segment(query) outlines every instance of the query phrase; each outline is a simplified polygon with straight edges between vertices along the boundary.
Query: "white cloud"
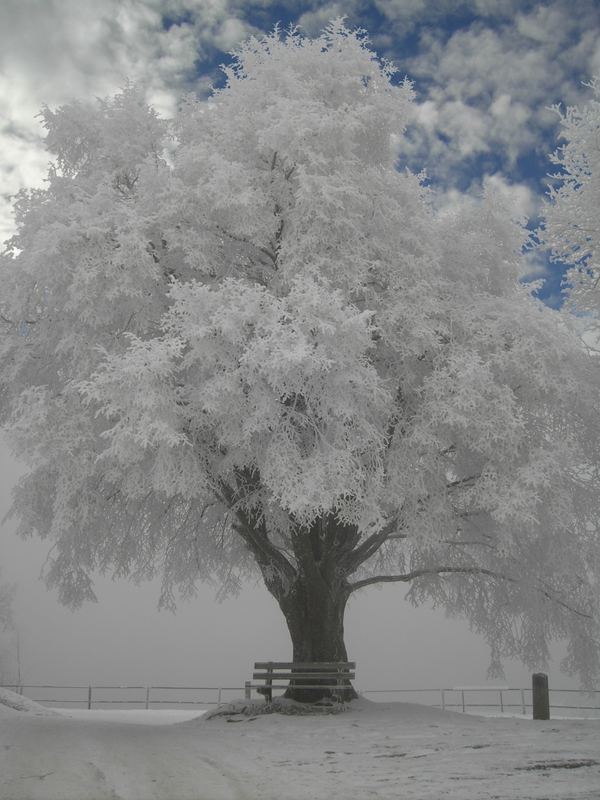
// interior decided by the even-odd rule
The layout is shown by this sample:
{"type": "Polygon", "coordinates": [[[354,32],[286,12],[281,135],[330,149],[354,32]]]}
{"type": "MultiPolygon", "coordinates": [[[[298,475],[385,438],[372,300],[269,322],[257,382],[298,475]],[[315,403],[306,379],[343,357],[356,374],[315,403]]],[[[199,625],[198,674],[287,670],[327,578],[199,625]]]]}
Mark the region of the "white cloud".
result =
{"type": "Polygon", "coordinates": [[[0,158],[0,182],[2,189],[0,196],[0,249],[3,241],[13,234],[14,230],[12,219],[12,206],[10,198],[25,186],[38,186],[46,172],[48,163],[48,155],[42,147],[41,137],[36,138],[24,131],[20,132],[8,130],[0,134],[0,147],[2,148],[0,158]]]}
{"type": "MultiPolygon", "coordinates": [[[[379,11],[387,17],[391,19],[408,19],[421,18],[426,7],[432,4],[426,0],[376,0],[375,4],[379,11]]],[[[439,4],[445,10],[449,7],[456,7],[457,3],[440,0],[439,4]]]]}
{"type": "Polygon", "coordinates": [[[461,158],[489,150],[489,143],[486,137],[485,115],[477,108],[466,104],[461,100],[452,100],[439,107],[438,125],[442,132],[449,138],[458,154],[461,158]]]}
{"type": "MultiPolygon", "coordinates": [[[[467,191],[462,192],[454,188],[437,191],[435,197],[435,207],[440,214],[452,213],[466,203],[480,203],[484,193],[491,193],[499,196],[506,206],[511,209],[516,219],[532,218],[539,213],[540,200],[525,183],[512,183],[499,173],[491,175],[485,175],[481,181],[477,180],[472,182],[467,191]]],[[[533,256],[528,256],[528,275],[530,266],[532,272],[539,272],[538,263],[533,256]]]]}
{"type": "Polygon", "coordinates": [[[350,26],[356,14],[358,4],[356,0],[346,0],[346,2],[326,2],[319,7],[313,10],[305,12],[298,17],[297,23],[301,32],[307,35],[312,36],[318,35],[328,24],[331,20],[341,16],[348,16],[350,26]]]}
{"type": "Polygon", "coordinates": [[[495,17],[500,18],[513,16],[516,11],[521,4],[521,0],[473,0],[473,3],[466,3],[467,7],[471,4],[473,11],[484,16],[495,17]]]}
{"type": "MultiPolygon", "coordinates": [[[[536,250],[527,250],[523,255],[523,261],[524,269],[522,277],[526,282],[530,282],[538,280],[543,280],[550,276],[550,272],[547,260],[536,250]]],[[[552,305],[557,305],[554,301],[552,305]]]]}
{"type": "Polygon", "coordinates": [[[416,120],[424,129],[430,133],[433,133],[436,129],[439,123],[440,113],[436,105],[433,101],[428,100],[423,103],[417,105],[416,116],[416,120]]]}
{"type": "Polygon", "coordinates": [[[375,0],[374,4],[382,15],[392,24],[397,33],[406,33],[411,31],[417,23],[425,21],[430,25],[447,16],[455,14],[463,15],[468,12],[490,18],[497,19],[511,18],[521,4],[520,0],[375,0]]]}
{"type": "Polygon", "coordinates": [[[422,34],[418,56],[404,62],[415,84],[421,104],[418,116],[422,124],[421,133],[412,132],[412,156],[430,165],[431,172],[444,181],[464,169],[464,158],[487,152],[499,155],[506,166],[512,167],[522,155],[545,146],[549,153],[553,148],[557,118],[548,111],[548,106],[556,102],[575,104],[582,101],[585,93],[573,74],[592,75],[600,69],[600,12],[592,1],[582,0],[576,15],[566,0],[556,0],[550,3],[540,3],[527,13],[521,11],[497,21],[492,29],[481,19],[445,38],[443,31],[428,26],[422,34]]]}
{"type": "Polygon", "coordinates": [[[194,75],[196,60],[216,50],[230,50],[255,29],[236,17],[235,0],[101,0],[1,0],[0,5],[0,160],[0,181],[2,185],[0,200],[0,243],[13,229],[7,197],[24,186],[40,185],[46,172],[48,158],[42,147],[42,129],[35,117],[44,103],[54,108],[75,99],[87,99],[114,94],[129,78],[146,86],[148,100],[165,116],[171,115],[182,89],[194,75]],[[175,22],[167,30],[163,22],[165,14],[175,22]]]}
{"type": "MultiPolygon", "coordinates": [[[[2,53],[3,73],[20,95],[26,96],[28,105],[38,107],[41,100],[54,104],[64,102],[71,98],[106,94],[121,86],[127,78],[146,80],[150,86],[163,84],[191,68],[195,57],[195,42],[185,29],[164,31],[161,24],[161,14],[149,4],[125,0],[105,0],[100,5],[92,0],[46,0],[42,3],[29,0],[4,0],[0,14],[0,44],[2,53]]],[[[22,106],[12,103],[10,110],[12,116],[22,113],[22,106]]],[[[4,102],[12,100],[4,92],[4,102]]]]}
{"type": "Polygon", "coordinates": [[[484,176],[483,183],[486,191],[495,193],[501,196],[506,202],[507,207],[511,208],[516,217],[520,218],[524,217],[529,219],[537,215],[540,208],[540,200],[539,196],[535,195],[527,185],[522,183],[511,183],[500,173],[484,176]]]}
{"type": "Polygon", "coordinates": [[[0,176],[4,190],[0,211],[0,242],[11,231],[12,225],[6,196],[25,186],[40,185],[46,172],[48,157],[42,146],[42,130],[36,116],[43,104],[58,106],[78,97],[87,99],[114,93],[129,78],[145,81],[149,94],[161,101],[162,111],[171,108],[169,85],[175,83],[194,64],[195,48],[193,36],[183,30],[162,31],[160,14],[150,6],[130,1],[106,0],[100,5],[90,0],[45,0],[39,3],[28,0],[5,0],[0,6],[0,47],[2,67],[0,82],[0,176]]]}
{"type": "Polygon", "coordinates": [[[516,29],[521,35],[539,43],[551,45],[563,39],[567,31],[564,24],[564,15],[559,5],[539,5],[531,13],[517,13],[516,18],[516,29]]]}
{"type": "Polygon", "coordinates": [[[216,34],[213,40],[214,44],[221,50],[225,52],[229,52],[247,36],[248,28],[241,20],[233,17],[228,17],[220,23],[217,29],[216,34]]]}
{"type": "Polygon", "coordinates": [[[527,124],[532,112],[525,104],[514,100],[509,94],[503,94],[481,103],[475,103],[432,89],[427,100],[417,104],[416,123],[409,132],[409,145],[405,153],[416,164],[422,163],[435,174],[436,179],[446,182],[452,182],[454,172],[461,173],[465,166],[465,160],[485,154],[494,155],[500,150],[508,165],[514,165],[520,153],[536,144],[535,132],[527,124]]]}

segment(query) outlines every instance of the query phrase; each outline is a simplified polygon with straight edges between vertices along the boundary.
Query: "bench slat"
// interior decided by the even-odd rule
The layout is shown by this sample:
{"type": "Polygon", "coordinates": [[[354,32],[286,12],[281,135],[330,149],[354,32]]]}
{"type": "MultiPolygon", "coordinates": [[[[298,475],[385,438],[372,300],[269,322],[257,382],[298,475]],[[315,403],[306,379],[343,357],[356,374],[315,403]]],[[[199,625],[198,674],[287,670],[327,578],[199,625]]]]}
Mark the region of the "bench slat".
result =
{"type": "Polygon", "coordinates": [[[314,672],[275,672],[267,673],[259,672],[253,673],[253,680],[276,680],[281,681],[295,679],[345,679],[355,679],[355,672],[344,671],[342,672],[324,672],[320,673],[314,672]]]}
{"type": "MultiPolygon", "coordinates": [[[[279,684],[275,682],[267,686],[263,684],[251,684],[246,688],[254,689],[258,691],[269,690],[282,690],[288,688],[288,684],[279,684]]],[[[329,686],[325,686],[321,683],[312,685],[313,684],[302,685],[295,688],[304,689],[316,689],[320,690],[323,689],[334,692],[337,690],[343,690],[348,687],[342,685],[338,686],[334,685],[329,686]]]]}
{"type": "Polygon", "coordinates": [[[356,669],[356,662],[255,662],[254,667],[255,670],[263,670],[271,668],[276,669],[309,668],[332,669],[356,669]]]}

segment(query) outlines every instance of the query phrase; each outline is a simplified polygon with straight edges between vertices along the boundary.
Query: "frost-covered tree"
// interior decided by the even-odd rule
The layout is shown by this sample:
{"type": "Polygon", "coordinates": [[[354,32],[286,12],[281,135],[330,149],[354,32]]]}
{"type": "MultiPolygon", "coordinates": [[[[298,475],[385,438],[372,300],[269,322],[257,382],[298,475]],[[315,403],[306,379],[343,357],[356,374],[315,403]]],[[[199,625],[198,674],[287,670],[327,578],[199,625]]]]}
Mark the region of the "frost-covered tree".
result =
{"type": "Polygon", "coordinates": [[[12,617],[12,602],[14,595],[14,586],[6,582],[0,573],[0,629],[6,629],[12,626],[13,622],[12,617]]]}
{"type": "Polygon", "coordinates": [[[581,107],[569,107],[563,112],[557,105],[554,110],[560,115],[562,144],[550,158],[559,170],[553,175],[554,183],[549,190],[549,201],[545,209],[545,222],[540,234],[543,244],[550,249],[555,257],[571,265],[566,277],[567,308],[592,319],[598,319],[600,307],[600,82],[597,78],[588,85],[593,95],[587,104],[581,107]]]}
{"type": "Polygon", "coordinates": [[[362,37],[335,21],[315,40],[277,33],[244,44],[226,70],[226,85],[206,103],[188,97],[172,127],[157,118],[133,87],[96,106],[73,104],[43,115],[53,160],[46,189],[23,193],[16,202],[17,233],[2,261],[1,419],[19,456],[31,465],[14,496],[21,534],[37,533],[55,543],[46,578],[70,605],[92,598],[94,569],[139,579],[163,575],[162,603],[171,605],[175,588],[192,595],[197,581],[214,580],[226,592],[257,571],[285,615],[296,661],[345,660],[343,612],[353,592],[384,581],[406,584],[413,603],[429,601],[467,619],[490,643],[494,668],[503,654],[539,666],[553,637],[568,640],[567,668],[590,680],[598,670],[598,440],[596,372],[577,342],[519,281],[524,232],[494,195],[437,216],[420,177],[396,167],[404,130],[412,117],[412,88],[395,80],[391,65],[377,60],[362,37]]]}
{"type": "Polygon", "coordinates": [[[15,591],[15,587],[4,580],[0,572],[0,685],[12,683],[15,679],[16,675],[14,668],[15,657],[13,641],[17,634],[14,626],[12,606],[15,591]]]}

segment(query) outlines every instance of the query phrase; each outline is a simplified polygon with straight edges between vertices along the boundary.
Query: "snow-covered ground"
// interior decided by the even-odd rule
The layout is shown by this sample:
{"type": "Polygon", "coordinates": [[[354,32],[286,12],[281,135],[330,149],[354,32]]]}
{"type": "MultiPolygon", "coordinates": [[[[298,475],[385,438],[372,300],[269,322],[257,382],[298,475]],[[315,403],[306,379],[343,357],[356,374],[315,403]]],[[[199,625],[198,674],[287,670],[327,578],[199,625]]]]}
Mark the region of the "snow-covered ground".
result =
{"type": "Polygon", "coordinates": [[[211,719],[186,711],[50,711],[4,691],[0,696],[0,800],[240,800],[362,800],[366,798],[422,800],[600,800],[600,720],[553,720],[546,722],[509,718],[483,718],[408,704],[358,701],[347,711],[335,715],[303,716],[282,715],[236,715],[211,719]]]}

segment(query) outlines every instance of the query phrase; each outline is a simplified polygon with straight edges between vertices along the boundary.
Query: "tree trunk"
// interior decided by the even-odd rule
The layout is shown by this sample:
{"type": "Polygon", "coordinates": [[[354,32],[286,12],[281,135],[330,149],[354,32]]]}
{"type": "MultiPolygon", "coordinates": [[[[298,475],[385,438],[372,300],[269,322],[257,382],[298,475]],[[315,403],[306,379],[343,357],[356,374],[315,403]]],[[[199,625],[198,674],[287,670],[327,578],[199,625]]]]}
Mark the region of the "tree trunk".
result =
{"type": "MultiPolygon", "coordinates": [[[[278,603],[284,615],[293,645],[293,662],[347,662],[348,658],[344,640],[344,611],[351,590],[346,576],[357,567],[348,557],[360,538],[355,526],[344,526],[330,514],[317,518],[309,528],[296,528],[292,537],[293,561],[289,561],[269,540],[264,518],[257,518],[239,508],[235,512],[241,524],[236,528],[253,554],[262,572],[266,587],[278,603]]],[[[286,692],[287,697],[303,702],[313,702],[334,695],[335,679],[310,679],[306,670],[294,678],[286,692]],[[318,689],[301,688],[319,684],[318,689]]],[[[350,681],[345,679],[342,690],[335,691],[335,695],[349,701],[357,697],[350,681]]],[[[244,479],[250,486],[257,478],[252,474],[244,479]]],[[[228,490],[225,486],[224,492],[226,499],[228,490]]]]}
{"type": "MultiPolygon", "coordinates": [[[[324,576],[319,570],[311,570],[310,577],[303,573],[297,577],[287,594],[276,598],[285,617],[292,641],[294,662],[331,662],[348,661],[344,638],[344,612],[348,597],[345,581],[330,575],[324,576]]],[[[290,685],[284,696],[303,702],[314,702],[333,695],[332,686],[336,685],[336,679],[312,679],[303,671],[290,685]],[[316,684],[323,688],[302,688],[303,684],[310,686],[316,684]]],[[[345,680],[340,699],[349,700],[357,696],[349,680],[345,680]]],[[[340,692],[335,692],[335,696],[340,696],[340,692]]]]}

